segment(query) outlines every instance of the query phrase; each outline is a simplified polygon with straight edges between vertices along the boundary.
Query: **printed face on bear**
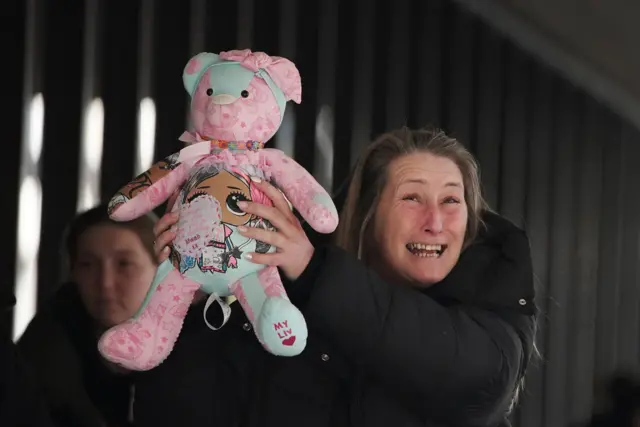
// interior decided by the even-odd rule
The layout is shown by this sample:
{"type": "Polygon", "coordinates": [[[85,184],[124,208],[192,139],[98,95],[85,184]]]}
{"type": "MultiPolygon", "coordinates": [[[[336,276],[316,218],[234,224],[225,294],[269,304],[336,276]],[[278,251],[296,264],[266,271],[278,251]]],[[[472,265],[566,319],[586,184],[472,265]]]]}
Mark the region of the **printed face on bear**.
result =
{"type": "Polygon", "coordinates": [[[249,183],[241,177],[226,170],[211,169],[209,173],[204,173],[196,177],[189,190],[185,195],[184,199],[184,203],[190,203],[199,197],[208,195],[218,200],[221,207],[221,212],[222,222],[227,224],[236,226],[246,224],[251,219],[251,215],[244,212],[238,207],[237,203],[241,201],[251,201],[249,183]]]}
{"type": "Polygon", "coordinates": [[[219,72],[217,67],[211,67],[201,78],[193,97],[191,116],[194,128],[202,137],[227,141],[253,141],[266,142],[274,135],[278,128],[281,120],[280,113],[276,100],[271,90],[264,80],[254,75],[248,70],[250,78],[246,86],[236,79],[233,85],[227,84],[228,76],[219,72]]]}

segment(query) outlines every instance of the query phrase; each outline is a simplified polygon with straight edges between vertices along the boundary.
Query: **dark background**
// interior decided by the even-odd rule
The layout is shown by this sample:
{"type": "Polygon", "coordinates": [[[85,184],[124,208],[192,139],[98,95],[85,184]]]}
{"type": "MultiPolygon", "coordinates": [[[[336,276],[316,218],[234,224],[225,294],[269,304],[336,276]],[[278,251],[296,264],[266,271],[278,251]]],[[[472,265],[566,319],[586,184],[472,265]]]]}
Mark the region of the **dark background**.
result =
{"type": "Polygon", "coordinates": [[[105,107],[101,192],[105,200],[133,176],[139,99],[150,95],[157,109],[155,159],[162,158],[182,147],[177,138],[185,128],[187,97],[180,77],[187,60],[197,52],[249,48],[293,59],[302,74],[304,99],[300,106],[289,105],[286,132],[293,132],[293,147],[287,146],[285,137],[274,141],[333,191],[343,182],[357,153],[374,135],[405,124],[414,127],[435,124],[462,140],[479,158],[486,195],[494,208],[525,228],[530,235],[542,313],[538,345],[543,357],[531,370],[514,425],[521,427],[560,427],[589,417],[594,399],[594,385],[619,368],[636,369],[639,352],[638,236],[640,213],[637,184],[640,180],[640,135],[637,129],[560,76],[551,65],[541,63],[510,40],[449,0],[273,0],[203,1],[13,0],[3,3],[4,84],[2,98],[4,143],[1,222],[7,228],[0,271],[3,286],[12,287],[16,273],[16,224],[25,108],[34,93],[43,93],[45,101],[44,146],[38,169],[43,188],[41,244],[38,266],[38,299],[40,303],[55,291],[62,269],[59,258],[60,239],[67,221],[76,213],[82,117],[88,99],[101,96],[105,107]]]}

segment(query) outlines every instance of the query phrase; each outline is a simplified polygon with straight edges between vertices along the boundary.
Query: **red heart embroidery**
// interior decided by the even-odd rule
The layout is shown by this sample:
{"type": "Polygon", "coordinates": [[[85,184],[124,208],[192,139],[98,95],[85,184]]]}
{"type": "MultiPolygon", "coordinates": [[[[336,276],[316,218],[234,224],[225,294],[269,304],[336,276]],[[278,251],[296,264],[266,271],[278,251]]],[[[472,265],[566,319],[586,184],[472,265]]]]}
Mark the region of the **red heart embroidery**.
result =
{"type": "Polygon", "coordinates": [[[282,343],[283,345],[287,346],[291,346],[295,343],[296,339],[296,336],[291,336],[288,338],[283,340],[282,343]]]}

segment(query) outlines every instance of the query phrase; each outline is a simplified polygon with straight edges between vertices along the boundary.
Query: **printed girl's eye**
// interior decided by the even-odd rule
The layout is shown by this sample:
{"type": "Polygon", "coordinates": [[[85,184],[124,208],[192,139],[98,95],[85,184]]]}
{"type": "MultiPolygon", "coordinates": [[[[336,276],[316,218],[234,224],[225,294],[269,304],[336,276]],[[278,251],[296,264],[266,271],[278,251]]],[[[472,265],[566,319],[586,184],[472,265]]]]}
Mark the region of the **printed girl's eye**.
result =
{"type": "Polygon", "coordinates": [[[243,201],[251,201],[248,197],[242,193],[238,192],[233,192],[228,195],[226,199],[226,204],[227,208],[232,214],[238,216],[242,216],[246,213],[242,211],[237,204],[238,202],[243,201]]]}
{"type": "Polygon", "coordinates": [[[195,191],[192,195],[187,198],[186,203],[190,203],[191,202],[199,197],[207,195],[208,194],[204,191],[195,191]]]}

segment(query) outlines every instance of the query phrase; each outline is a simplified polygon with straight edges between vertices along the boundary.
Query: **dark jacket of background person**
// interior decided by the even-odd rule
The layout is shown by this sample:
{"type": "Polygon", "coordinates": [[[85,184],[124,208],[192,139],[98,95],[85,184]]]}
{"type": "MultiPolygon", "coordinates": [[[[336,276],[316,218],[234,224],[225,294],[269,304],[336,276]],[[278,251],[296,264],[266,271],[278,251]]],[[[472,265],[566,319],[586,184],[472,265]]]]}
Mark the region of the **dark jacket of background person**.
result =
{"type": "MultiPolygon", "coordinates": [[[[227,383],[238,378],[220,360],[222,355],[232,353],[220,350],[229,331],[212,332],[202,320],[204,301],[191,307],[175,350],[163,364],[151,371],[126,374],[119,374],[108,368],[97,350],[97,339],[89,317],[74,286],[68,283],[39,311],[19,342],[20,349],[33,368],[44,389],[56,426],[62,427],[87,426],[123,427],[128,425],[143,426],[201,426],[232,425],[228,402],[238,402],[226,391],[233,388],[227,383]]],[[[242,312],[236,309],[235,318],[242,312]]]]}
{"type": "Polygon", "coordinates": [[[97,351],[97,341],[91,320],[82,303],[74,284],[64,284],[38,311],[18,342],[19,349],[27,361],[33,368],[43,388],[55,422],[59,426],[126,426],[130,393],[130,379],[125,375],[115,373],[104,364],[97,351]]]}

